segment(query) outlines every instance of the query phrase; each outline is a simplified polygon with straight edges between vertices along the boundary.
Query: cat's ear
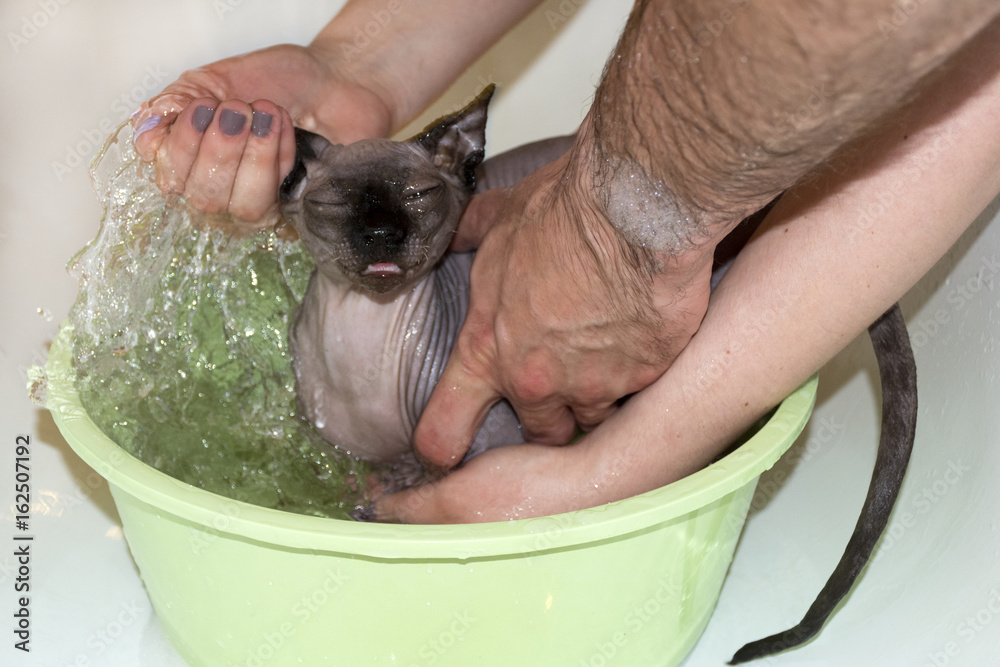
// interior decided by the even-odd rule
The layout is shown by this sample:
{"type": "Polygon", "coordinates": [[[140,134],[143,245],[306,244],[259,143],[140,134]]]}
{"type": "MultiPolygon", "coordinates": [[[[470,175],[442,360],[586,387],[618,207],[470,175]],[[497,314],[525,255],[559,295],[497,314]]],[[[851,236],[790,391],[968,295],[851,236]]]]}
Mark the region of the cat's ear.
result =
{"type": "Polygon", "coordinates": [[[411,140],[428,152],[435,166],[440,170],[457,178],[462,185],[472,192],[476,186],[476,168],[482,163],[485,153],[485,128],[487,117],[487,108],[495,89],[494,84],[490,84],[466,107],[454,114],[438,120],[411,140]]]}
{"type": "Polygon", "coordinates": [[[308,180],[309,165],[318,160],[324,151],[332,145],[327,139],[318,134],[296,127],[295,131],[296,145],[296,155],[295,164],[280,186],[279,195],[282,204],[287,204],[300,197],[308,180]]]}

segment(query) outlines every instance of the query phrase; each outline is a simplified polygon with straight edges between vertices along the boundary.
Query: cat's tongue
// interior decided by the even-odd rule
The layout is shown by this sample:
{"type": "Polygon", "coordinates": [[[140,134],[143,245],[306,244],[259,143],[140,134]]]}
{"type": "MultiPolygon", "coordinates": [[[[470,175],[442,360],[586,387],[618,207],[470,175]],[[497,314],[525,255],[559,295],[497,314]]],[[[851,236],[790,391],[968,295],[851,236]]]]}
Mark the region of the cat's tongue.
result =
{"type": "Polygon", "coordinates": [[[378,262],[368,266],[365,270],[362,275],[371,275],[382,276],[393,275],[402,273],[402,270],[394,262],[378,262]]]}

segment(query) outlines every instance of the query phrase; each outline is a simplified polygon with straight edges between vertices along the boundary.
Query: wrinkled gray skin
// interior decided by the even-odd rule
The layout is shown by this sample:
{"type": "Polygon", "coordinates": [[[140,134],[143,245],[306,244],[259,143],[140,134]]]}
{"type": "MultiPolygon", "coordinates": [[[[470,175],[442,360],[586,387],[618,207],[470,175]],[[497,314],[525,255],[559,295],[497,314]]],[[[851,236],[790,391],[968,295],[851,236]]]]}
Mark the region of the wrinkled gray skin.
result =
{"type": "MultiPolygon", "coordinates": [[[[333,145],[318,135],[297,130],[299,163],[282,186],[282,211],[318,264],[290,332],[301,409],[328,441],[347,452],[379,464],[387,489],[399,489],[427,479],[412,451],[412,433],[438,379],[466,314],[472,253],[444,255],[465,206],[479,182],[481,189],[512,183],[564,152],[573,138],[559,138],[534,147],[523,147],[480,166],[484,154],[486,113],[492,86],[462,111],[441,120],[410,141],[367,140],[348,145],[333,145]]],[[[519,424],[509,404],[502,401],[492,408],[465,458],[472,457],[491,447],[523,442],[519,424]]]]}

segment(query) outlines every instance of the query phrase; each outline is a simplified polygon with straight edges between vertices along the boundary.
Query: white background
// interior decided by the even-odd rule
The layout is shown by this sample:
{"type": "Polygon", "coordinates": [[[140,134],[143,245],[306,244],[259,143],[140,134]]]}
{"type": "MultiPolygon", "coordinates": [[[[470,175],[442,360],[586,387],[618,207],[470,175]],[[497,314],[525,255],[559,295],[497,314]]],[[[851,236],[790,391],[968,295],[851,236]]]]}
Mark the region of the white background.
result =
{"type": "MultiPolygon", "coordinates": [[[[0,665],[106,665],[162,667],[182,664],[163,636],[127,550],[108,490],[66,446],[46,412],[27,403],[24,368],[39,362],[76,292],[64,264],[96,231],[100,213],[85,168],[109,128],[187,68],[278,42],[306,43],[342,3],[297,3],[238,0],[119,3],[108,1],[4,0],[0,13],[0,148],[0,508],[0,665]],[[30,435],[32,481],[31,654],[14,651],[13,446],[18,434],[30,435]]],[[[916,448],[889,539],[846,603],[811,644],[761,665],[1000,665],[1000,464],[997,375],[1000,280],[993,261],[1000,258],[1000,226],[995,203],[936,269],[905,298],[903,306],[917,349],[921,402],[916,448]]],[[[787,457],[764,476],[715,615],[687,666],[721,665],[742,643],[788,627],[798,620],[840,557],[865,494],[877,440],[877,377],[868,341],[862,337],[822,371],[819,403],[813,420],[787,457]]],[[[472,97],[489,80],[500,86],[490,113],[489,152],[576,129],[631,3],[623,0],[548,1],[468,72],[414,127],[472,97]]]]}

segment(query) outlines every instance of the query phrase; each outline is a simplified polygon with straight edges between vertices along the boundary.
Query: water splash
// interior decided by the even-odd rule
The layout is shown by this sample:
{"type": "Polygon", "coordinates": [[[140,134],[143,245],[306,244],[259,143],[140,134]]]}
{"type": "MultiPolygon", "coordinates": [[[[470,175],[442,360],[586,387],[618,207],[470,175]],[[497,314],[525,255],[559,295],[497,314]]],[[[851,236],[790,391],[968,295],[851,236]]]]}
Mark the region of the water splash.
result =
{"type": "Polygon", "coordinates": [[[125,450],[173,477],[222,495],[261,505],[307,514],[345,518],[362,505],[366,465],[332,449],[296,411],[295,387],[287,336],[290,320],[306,288],[314,263],[299,243],[281,239],[272,229],[237,235],[194,218],[181,202],[165,197],[150,180],[133,149],[130,129],[123,125],[93,162],[91,176],[104,211],[98,235],[70,262],[70,272],[80,280],[80,292],[69,316],[75,328],[74,356],[81,399],[92,419],[125,450]]]}

